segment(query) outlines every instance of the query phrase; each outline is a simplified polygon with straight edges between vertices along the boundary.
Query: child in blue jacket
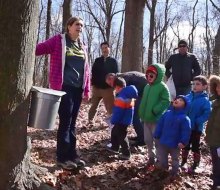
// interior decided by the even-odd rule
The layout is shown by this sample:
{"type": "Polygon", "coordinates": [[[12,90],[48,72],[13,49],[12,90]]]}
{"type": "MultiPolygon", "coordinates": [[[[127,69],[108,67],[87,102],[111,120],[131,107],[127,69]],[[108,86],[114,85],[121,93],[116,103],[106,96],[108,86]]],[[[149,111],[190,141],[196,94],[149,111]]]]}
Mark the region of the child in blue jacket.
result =
{"type": "Polygon", "coordinates": [[[200,160],[201,155],[200,152],[200,139],[202,132],[203,134],[205,122],[207,121],[211,111],[211,106],[208,95],[206,91],[207,90],[208,80],[205,76],[200,75],[195,77],[194,76],[192,90],[190,94],[187,95],[191,103],[190,106],[189,111],[187,115],[188,115],[191,121],[191,129],[192,131],[189,143],[182,151],[182,161],[181,166],[186,169],[187,158],[190,150],[191,149],[193,153],[193,161],[194,161],[191,167],[189,167],[189,172],[194,172],[194,170],[198,167],[200,160]]]}
{"type": "Polygon", "coordinates": [[[114,87],[116,95],[115,96],[113,111],[112,115],[111,122],[114,126],[111,132],[111,139],[112,147],[108,149],[113,152],[119,152],[120,145],[121,147],[121,154],[119,154],[119,159],[128,160],[130,159],[130,153],[129,142],[127,136],[127,127],[132,124],[134,111],[134,106],[135,100],[138,96],[138,92],[135,86],[131,85],[126,87],[126,83],[124,79],[120,77],[117,77],[114,82],[114,87]]]}
{"type": "Polygon", "coordinates": [[[191,130],[191,126],[189,117],[186,114],[187,111],[189,106],[189,102],[188,98],[185,97],[187,96],[179,95],[174,100],[171,106],[170,105],[170,109],[165,112],[160,119],[156,127],[154,134],[154,138],[158,139],[157,153],[158,163],[159,168],[163,169],[168,170],[168,154],[170,154],[172,159],[172,165],[171,176],[175,177],[178,173],[179,167],[179,161],[180,149],[184,148],[188,143],[190,138],[191,130]]]}

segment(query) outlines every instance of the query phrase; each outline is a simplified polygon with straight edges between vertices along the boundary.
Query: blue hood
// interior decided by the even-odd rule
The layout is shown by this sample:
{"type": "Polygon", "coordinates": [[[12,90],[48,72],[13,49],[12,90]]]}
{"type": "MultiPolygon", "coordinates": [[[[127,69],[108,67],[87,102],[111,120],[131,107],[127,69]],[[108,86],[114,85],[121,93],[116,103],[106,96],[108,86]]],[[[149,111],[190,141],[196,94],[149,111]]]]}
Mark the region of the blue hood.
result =
{"type": "Polygon", "coordinates": [[[185,103],[185,107],[181,109],[175,109],[172,104],[171,109],[173,109],[173,110],[185,113],[189,113],[188,112],[190,108],[190,100],[187,96],[183,95],[179,95],[174,99],[182,98],[183,99],[185,103]]]}

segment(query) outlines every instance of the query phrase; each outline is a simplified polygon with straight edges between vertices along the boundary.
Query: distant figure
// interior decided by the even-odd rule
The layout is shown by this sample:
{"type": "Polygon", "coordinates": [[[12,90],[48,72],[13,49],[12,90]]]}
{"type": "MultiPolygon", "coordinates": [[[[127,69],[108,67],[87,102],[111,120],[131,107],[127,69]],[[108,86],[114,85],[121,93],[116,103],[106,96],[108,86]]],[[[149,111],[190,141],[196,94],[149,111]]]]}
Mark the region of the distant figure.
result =
{"type": "Polygon", "coordinates": [[[213,176],[212,174],[213,185],[212,189],[215,190],[219,190],[220,188],[220,77],[215,75],[212,75],[209,80],[210,88],[211,96],[212,94],[211,100],[213,100],[212,105],[212,109],[208,122],[206,129],[206,141],[210,148],[210,151],[212,159],[212,170],[213,176]]]}
{"type": "Polygon", "coordinates": [[[92,67],[92,91],[91,106],[89,110],[88,117],[90,123],[92,123],[97,113],[97,111],[100,101],[103,99],[104,104],[107,111],[109,117],[112,113],[112,111],[114,99],[113,91],[112,87],[108,85],[105,81],[105,76],[109,73],[117,73],[118,71],[118,64],[117,60],[111,57],[110,56],[110,48],[108,42],[102,42],[101,45],[102,56],[96,59],[92,67]]]}
{"type": "Polygon", "coordinates": [[[164,82],[163,81],[164,76],[165,72],[165,68],[164,65],[160,64],[152,64],[147,68],[146,72],[146,76],[148,83],[145,87],[144,90],[142,99],[139,108],[139,114],[141,119],[144,123],[144,139],[147,146],[149,159],[146,166],[150,166],[154,164],[156,160],[155,149],[155,142],[153,137],[153,133],[154,133],[157,121],[160,119],[161,115],[165,112],[168,107],[170,103],[170,97],[169,93],[168,88],[164,82]]]}
{"type": "Polygon", "coordinates": [[[81,34],[84,26],[83,19],[76,17],[71,17],[67,22],[65,34],[59,34],[51,38],[44,42],[37,45],[36,50],[36,55],[50,54],[50,73],[49,78],[50,88],[57,90],[61,90],[67,93],[62,97],[59,109],[59,120],[60,118],[59,126],[57,134],[57,165],[67,170],[71,170],[85,165],[85,162],[79,158],[76,149],[76,135],[75,131],[76,127],[75,125],[82,99],[82,97],[89,99],[90,81],[90,70],[87,55],[86,49],[80,39],[81,34]]]}
{"type": "Polygon", "coordinates": [[[126,82],[127,86],[133,85],[137,88],[138,92],[138,97],[135,102],[134,114],[133,121],[133,126],[137,135],[137,136],[131,138],[130,141],[130,145],[138,146],[142,146],[145,145],[144,138],[144,134],[143,125],[138,114],[138,111],[141,99],[143,94],[144,88],[146,86],[147,82],[145,75],[143,73],[135,71],[132,71],[128,72],[120,73],[114,74],[116,73],[111,73],[107,74],[106,78],[106,82],[108,85],[113,87],[114,82],[117,77],[122,77],[126,82]]]}
{"type": "Polygon", "coordinates": [[[111,151],[111,152],[118,153],[120,149],[121,150],[121,154],[119,154],[119,159],[125,160],[129,160],[131,155],[129,146],[129,142],[127,136],[127,130],[128,126],[132,124],[133,117],[134,111],[134,102],[135,100],[138,96],[138,92],[135,86],[131,85],[132,86],[126,86],[126,81],[122,78],[119,77],[115,79],[114,84],[115,94],[116,92],[114,103],[113,111],[111,119],[111,122],[114,126],[111,132],[111,140],[112,146],[107,149],[111,151]]]}
{"type": "Polygon", "coordinates": [[[159,141],[157,145],[157,152],[158,164],[159,168],[166,170],[170,169],[169,168],[168,160],[168,156],[170,153],[172,160],[172,169],[170,173],[171,174],[171,178],[175,179],[178,175],[179,167],[179,163],[180,149],[184,148],[188,143],[190,138],[191,130],[190,120],[188,116],[186,114],[188,110],[189,106],[189,101],[186,96],[178,95],[174,100],[172,104],[168,110],[164,113],[157,124],[156,129],[154,133],[154,137],[159,141]]]}
{"type": "Polygon", "coordinates": [[[189,172],[194,172],[195,170],[199,165],[201,156],[200,149],[200,138],[204,130],[206,121],[207,121],[211,111],[211,106],[208,95],[206,91],[208,86],[208,81],[206,77],[201,75],[194,77],[193,82],[192,89],[191,93],[187,95],[187,99],[188,97],[190,101],[190,104],[189,109],[187,114],[189,117],[191,121],[191,127],[192,131],[189,143],[182,151],[182,161],[181,166],[186,169],[187,158],[190,150],[191,149],[193,153],[193,164],[189,169],[188,167],[189,172]]]}
{"type": "Polygon", "coordinates": [[[168,78],[172,75],[174,83],[176,90],[176,96],[179,95],[184,95],[188,94],[191,90],[191,82],[195,76],[200,75],[201,71],[198,59],[197,58],[194,54],[188,52],[188,48],[187,43],[185,40],[180,40],[178,43],[178,49],[179,53],[171,55],[168,60],[165,64],[166,70],[166,77],[168,78]]]}

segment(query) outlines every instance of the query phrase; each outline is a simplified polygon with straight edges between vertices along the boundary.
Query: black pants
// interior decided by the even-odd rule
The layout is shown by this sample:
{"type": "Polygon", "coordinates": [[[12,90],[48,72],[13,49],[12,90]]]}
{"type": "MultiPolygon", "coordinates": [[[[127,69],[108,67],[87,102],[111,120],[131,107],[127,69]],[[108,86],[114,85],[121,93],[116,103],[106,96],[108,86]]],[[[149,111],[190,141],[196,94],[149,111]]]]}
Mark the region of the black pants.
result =
{"type": "Polygon", "coordinates": [[[187,95],[191,90],[191,85],[184,87],[177,87],[176,85],[175,89],[176,87],[176,96],[181,95],[187,95]]]}
{"type": "Polygon", "coordinates": [[[200,143],[201,133],[200,131],[192,130],[192,131],[189,143],[188,144],[184,149],[188,151],[189,151],[191,148],[192,152],[200,154],[200,143]]]}
{"type": "Polygon", "coordinates": [[[121,145],[121,151],[123,155],[130,156],[130,152],[129,143],[127,136],[127,127],[129,126],[125,125],[117,124],[113,127],[111,134],[111,137],[112,149],[116,151],[118,151],[121,145]]]}

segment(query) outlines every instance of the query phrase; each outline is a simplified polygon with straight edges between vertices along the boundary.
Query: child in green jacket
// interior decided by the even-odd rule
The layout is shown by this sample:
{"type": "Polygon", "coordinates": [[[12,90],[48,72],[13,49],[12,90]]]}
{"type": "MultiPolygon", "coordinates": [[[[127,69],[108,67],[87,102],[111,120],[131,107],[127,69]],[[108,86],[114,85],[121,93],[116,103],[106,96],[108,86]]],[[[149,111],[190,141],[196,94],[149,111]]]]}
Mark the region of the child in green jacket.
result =
{"type": "Polygon", "coordinates": [[[155,145],[153,135],[156,125],[156,123],[164,112],[165,112],[168,107],[170,103],[170,96],[168,88],[164,82],[163,83],[163,79],[165,74],[165,69],[164,65],[160,64],[152,64],[147,68],[146,73],[146,78],[148,82],[149,83],[145,86],[144,91],[140,105],[139,110],[139,114],[141,119],[144,123],[144,139],[147,146],[149,159],[147,163],[147,167],[154,164],[156,160],[155,149],[155,145]]]}

